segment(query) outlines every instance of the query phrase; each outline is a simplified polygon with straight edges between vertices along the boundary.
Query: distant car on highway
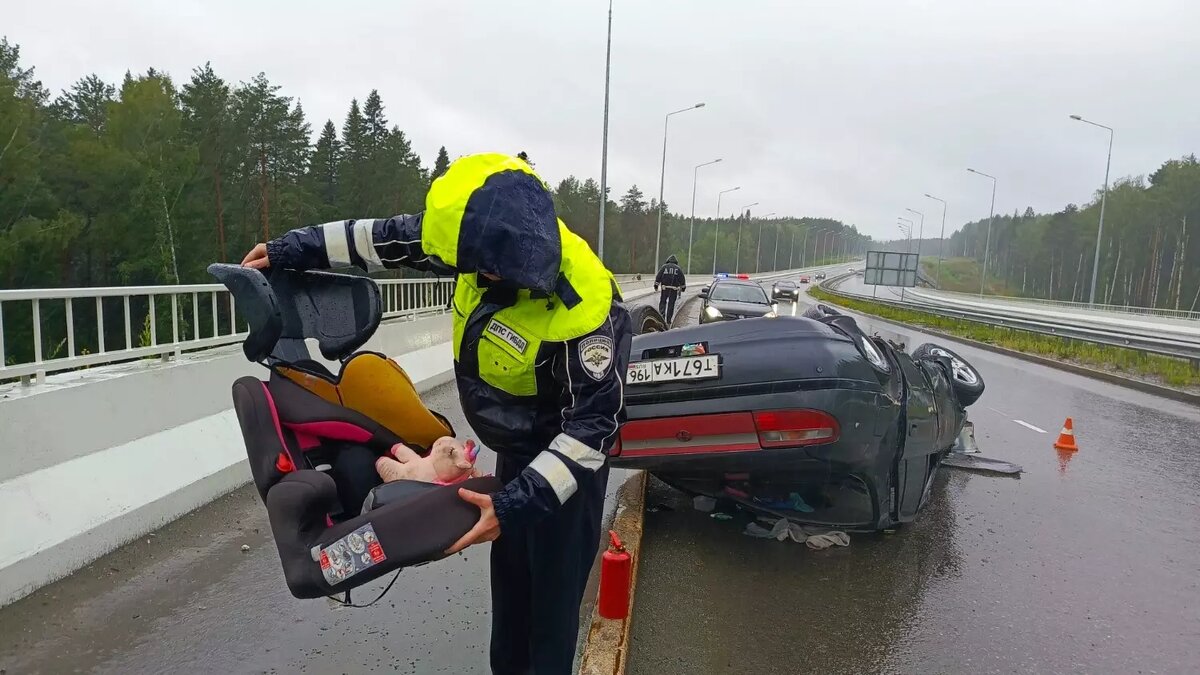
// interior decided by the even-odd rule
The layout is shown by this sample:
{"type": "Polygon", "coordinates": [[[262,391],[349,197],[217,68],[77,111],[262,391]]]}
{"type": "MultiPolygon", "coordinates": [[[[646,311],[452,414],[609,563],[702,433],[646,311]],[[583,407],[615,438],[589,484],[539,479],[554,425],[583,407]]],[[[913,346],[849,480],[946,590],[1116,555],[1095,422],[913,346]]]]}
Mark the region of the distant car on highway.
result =
{"type": "Polygon", "coordinates": [[[772,300],[786,299],[795,301],[799,299],[800,292],[798,286],[795,282],[788,280],[780,280],[773,285],[772,292],[772,300]]]}
{"type": "Polygon", "coordinates": [[[765,317],[772,318],[776,316],[776,308],[764,289],[757,283],[745,280],[726,278],[722,278],[714,281],[710,287],[699,292],[702,302],[699,319],[701,324],[740,319],[765,317]]]}
{"type": "Polygon", "coordinates": [[[799,280],[801,284],[806,284],[810,283],[810,277],[807,275],[804,275],[800,276],[799,280]]]}
{"type": "Polygon", "coordinates": [[[816,281],[822,280],[826,279],[826,274],[823,272],[817,272],[814,277],[816,281]]]}
{"type": "Polygon", "coordinates": [[[784,317],[763,321],[729,321],[634,336],[624,392],[628,419],[610,456],[613,466],[647,470],[668,484],[687,493],[734,501],[752,512],[851,531],[877,531],[913,520],[927,501],[938,469],[966,425],[966,408],[983,395],[984,382],[974,367],[950,350],[929,343],[909,352],[896,342],[862,332],[853,319],[820,304],[799,317],[784,317]]]}

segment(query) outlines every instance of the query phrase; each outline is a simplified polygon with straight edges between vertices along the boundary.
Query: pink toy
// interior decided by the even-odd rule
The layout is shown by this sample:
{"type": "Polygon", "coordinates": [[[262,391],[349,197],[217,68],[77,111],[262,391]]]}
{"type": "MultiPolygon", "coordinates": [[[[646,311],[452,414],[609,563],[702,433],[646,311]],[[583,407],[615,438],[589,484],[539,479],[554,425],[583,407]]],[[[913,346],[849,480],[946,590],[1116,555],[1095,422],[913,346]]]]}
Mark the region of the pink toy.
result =
{"type": "Polygon", "coordinates": [[[481,475],[473,468],[478,454],[478,446],[471,440],[461,442],[451,437],[441,437],[434,442],[428,455],[423,457],[405,445],[399,443],[391,448],[391,457],[380,457],[376,462],[376,470],[385,482],[400,480],[414,480],[445,485],[459,482],[481,475]]]}

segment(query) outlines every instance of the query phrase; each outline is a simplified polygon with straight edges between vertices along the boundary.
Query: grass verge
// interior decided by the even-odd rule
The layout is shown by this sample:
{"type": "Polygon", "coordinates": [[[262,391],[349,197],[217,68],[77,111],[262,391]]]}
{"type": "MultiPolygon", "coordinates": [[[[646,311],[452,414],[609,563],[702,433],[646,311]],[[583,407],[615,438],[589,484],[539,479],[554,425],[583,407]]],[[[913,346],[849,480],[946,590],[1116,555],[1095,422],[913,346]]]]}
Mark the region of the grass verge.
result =
{"type": "Polygon", "coordinates": [[[1186,360],[1148,354],[1125,348],[1093,344],[1054,336],[941,316],[926,312],[896,307],[863,299],[851,299],[832,294],[815,286],[809,292],[814,298],[856,311],[913,326],[933,329],[949,334],[1039,356],[1069,361],[1081,365],[1119,373],[1176,387],[1200,387],[1200,371],[1186,360]]]}

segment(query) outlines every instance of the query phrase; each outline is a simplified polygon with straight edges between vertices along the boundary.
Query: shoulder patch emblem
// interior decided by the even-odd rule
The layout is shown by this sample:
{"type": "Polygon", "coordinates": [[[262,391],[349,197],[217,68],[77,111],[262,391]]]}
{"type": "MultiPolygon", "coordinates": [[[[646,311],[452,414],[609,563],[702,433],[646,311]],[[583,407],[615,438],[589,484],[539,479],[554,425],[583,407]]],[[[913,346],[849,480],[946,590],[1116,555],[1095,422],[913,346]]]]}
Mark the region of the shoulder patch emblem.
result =
{"type": "Polygon", "coordinates": [[[489,333],[497,337],[509,345],[519,353],[524,354],[528,346],[528,340],[509,327],[493,318],[487,325],[486,330],[489,333]]]}
{"type": "Polygon", "coordinates": [[[579,341],[579,356],[582,363],[589,376],[598,381],[604,378],[608,373],[613,361],[613,341],[609,336],[594,335],[579,341]]]}

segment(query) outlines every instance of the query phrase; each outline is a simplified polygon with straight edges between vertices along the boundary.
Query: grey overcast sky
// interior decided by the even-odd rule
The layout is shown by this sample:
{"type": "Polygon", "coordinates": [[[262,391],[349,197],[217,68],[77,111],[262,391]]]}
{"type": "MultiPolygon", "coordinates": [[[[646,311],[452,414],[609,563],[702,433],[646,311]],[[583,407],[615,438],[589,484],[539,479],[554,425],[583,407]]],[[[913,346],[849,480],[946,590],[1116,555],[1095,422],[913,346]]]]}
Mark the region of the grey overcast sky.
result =
{"type": "MultiPolygon", "coordinates": [[[[1002,213],[1029,205],[1040,211],[1088,201],[1103,182],[1106,132],[1068,119],[1073,112],[1116,128],[1112,176],[1148,174],[1166,159],[1200,151],[1200,54],[1195,43],[1200,4],[1194,0],[794,0],[617,0],[614,6],[609,181],[614,198],[635,182],[649,198],[658,192],[664,114],[703,100],[708,107],[672,117],[665,199],[673,211],[689,212],[694,165],[721,156],[723,163],[700,170],[696,213],[713,215],[718,189],[742,186],[722,209],[760,201],[755,213],[836,217],[877,238],[894,238],[896,218],[908,207],[925,211],[927,237],[940,225],[940,206],[922,195],[928,191],[949,201],[948,231],[987,215],[990,182],[964,171],[969,165],[999,177],[996,209],[1002,213]]],[[[158,67],[182,82],[206,60],[228,81],[244,81],[261,71],[302,103],[316,132],[328,117],[340,127],[351,98],[379,89],[391,121],[401,125],[428,166],[441,144],[454,156],[483,150],[528,151],[547,180],[600,175],[606,3],[602,0],[474,2],[425,1],[205,0],[159,1],[6,0],[0,32],[21,46],[23,59],[54,93],[91,71],[117,83],[125,71],[158,67]]]]}

